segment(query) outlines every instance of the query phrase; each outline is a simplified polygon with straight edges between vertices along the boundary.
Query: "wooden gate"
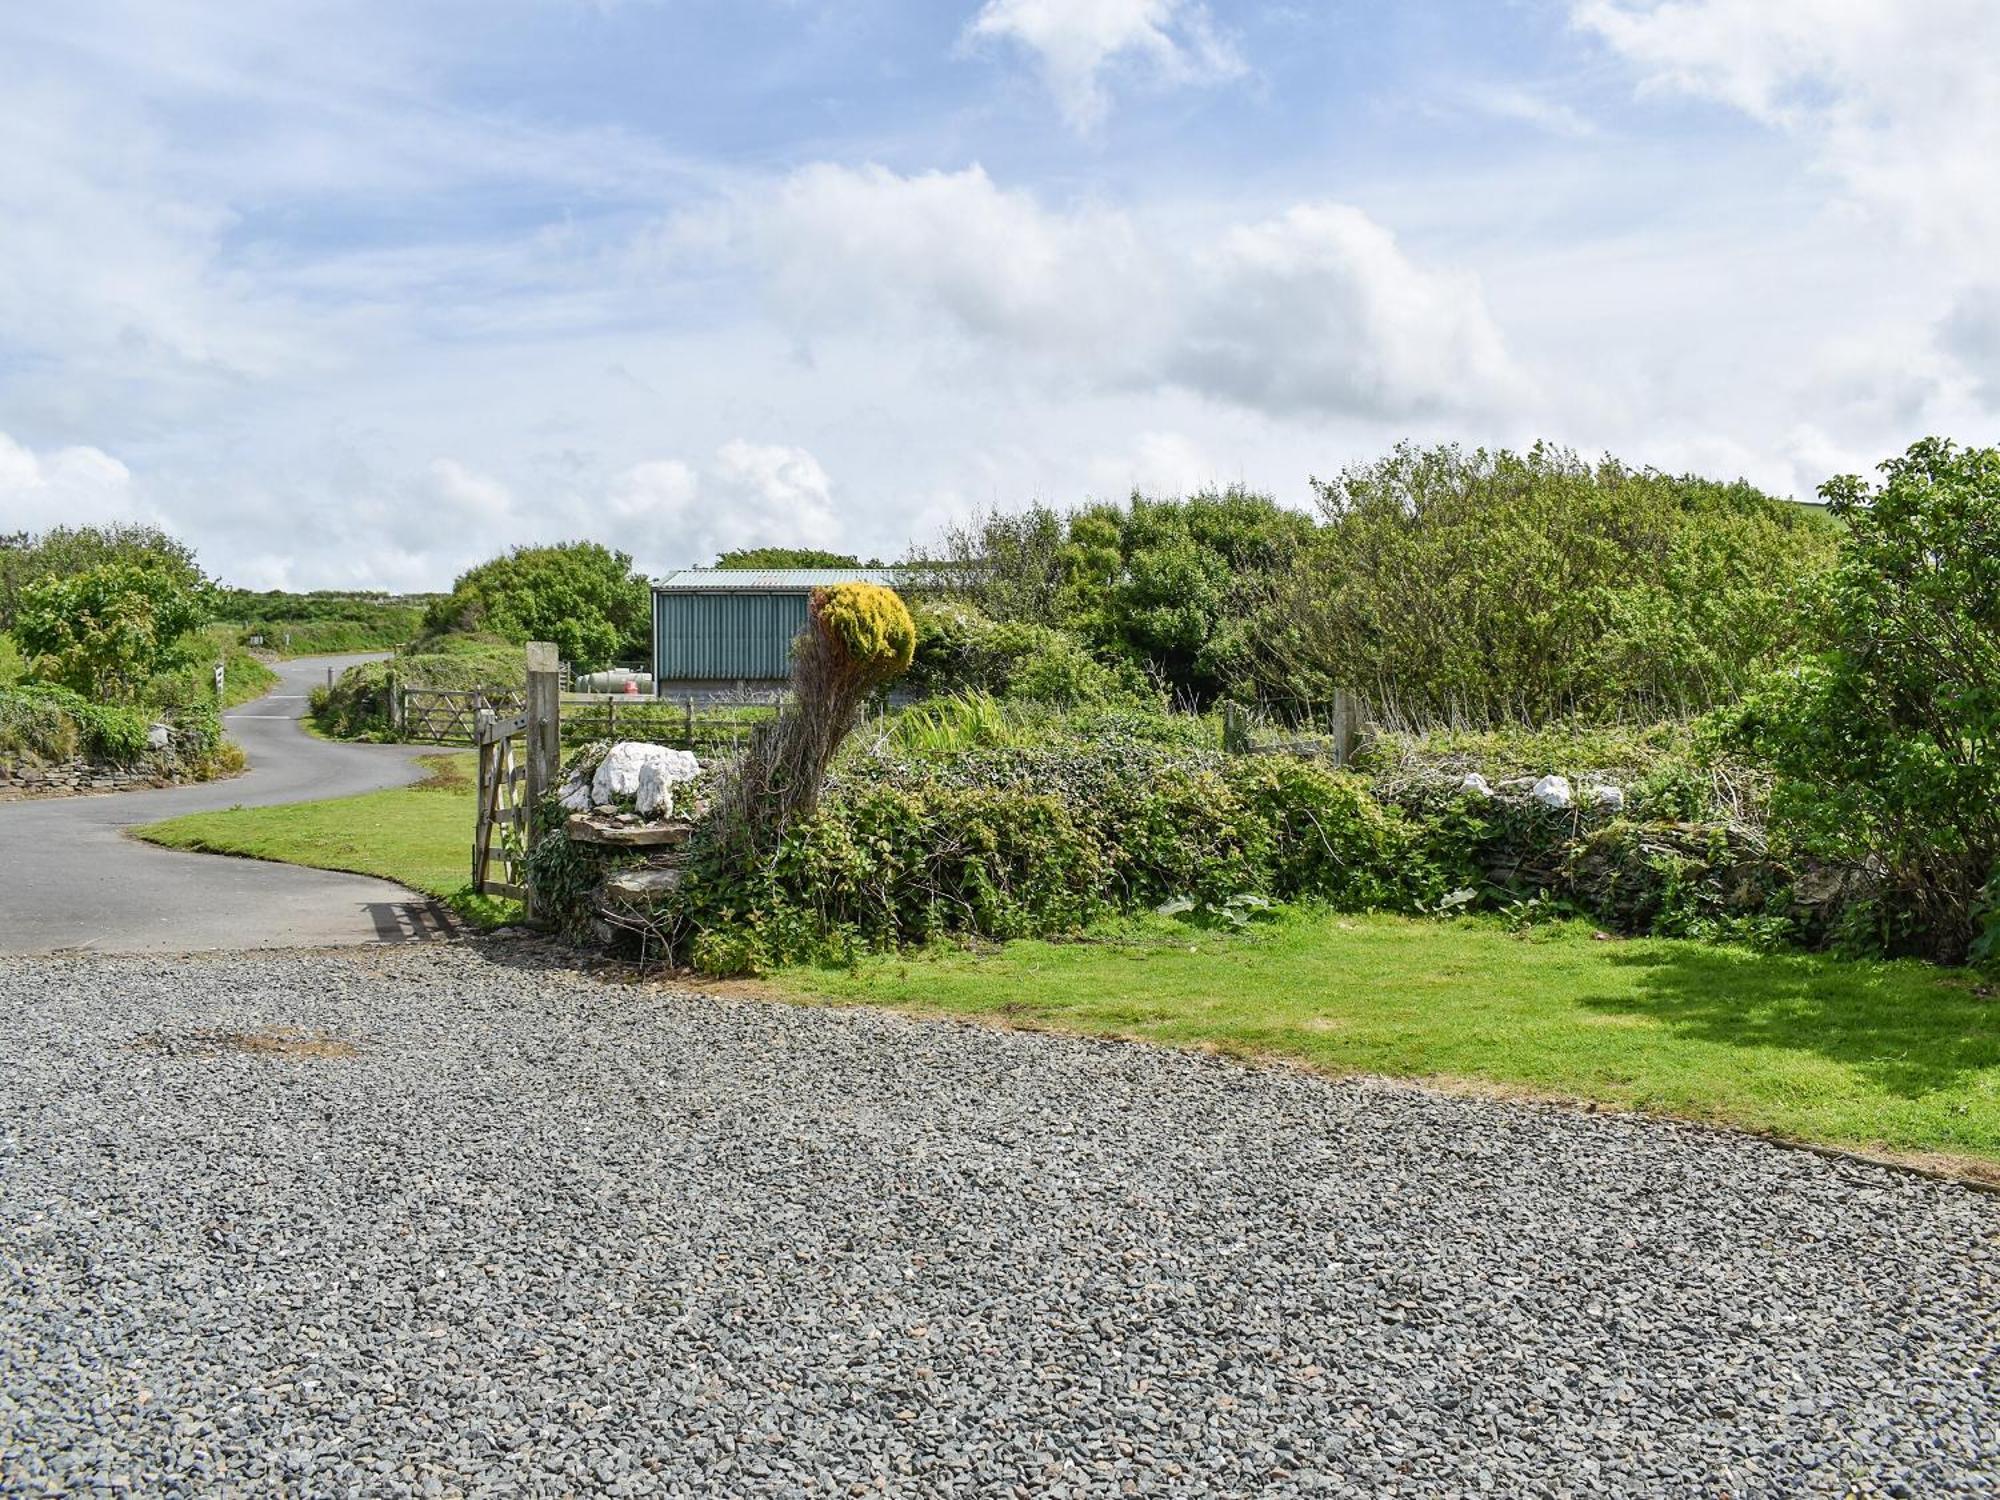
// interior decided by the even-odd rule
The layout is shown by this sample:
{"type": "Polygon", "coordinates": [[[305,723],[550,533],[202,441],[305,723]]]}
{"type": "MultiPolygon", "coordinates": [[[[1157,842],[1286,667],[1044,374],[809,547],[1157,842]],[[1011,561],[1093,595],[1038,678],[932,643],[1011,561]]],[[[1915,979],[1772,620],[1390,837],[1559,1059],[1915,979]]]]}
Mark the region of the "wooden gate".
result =
{"type": "Polygon", "coordinates": [[[478,744],[476,730],[479,713],[489,710],[501,716],[516,713],[524,707],[520,693],[497,689],[452,690],[405,686],[392,690],[396,695],[397,725],[408,739],[438,743],[478,744]]]}
{"type": "Polygon", "coordinates": [[[557,652],[552,644],[535,642],[527,645],[525,702],[522,711],[504,716],[490,706],[474,709],[471,736],[478,749],[478,786],[472,860],[472,881],[475,892],[522,900],[528,921],[537,919],[528,855],[538,834],[539,809],[555,782],[560,754],[560,691],[557,652]]]}

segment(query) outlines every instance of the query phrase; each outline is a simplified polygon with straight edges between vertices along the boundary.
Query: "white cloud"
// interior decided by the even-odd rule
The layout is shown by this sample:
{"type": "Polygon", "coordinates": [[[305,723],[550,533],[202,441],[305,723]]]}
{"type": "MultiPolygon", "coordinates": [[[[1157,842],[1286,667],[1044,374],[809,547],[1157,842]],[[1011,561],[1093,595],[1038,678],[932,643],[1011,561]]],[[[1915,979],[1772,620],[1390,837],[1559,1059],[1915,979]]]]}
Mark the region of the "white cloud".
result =
{"type": "Polygon", "coordinates": [[[843,532],[828,475],[815,457],[804,449],[734,439],[720,446],[709,469],[700,473],[679,460],[647,461],[626,470],[611,483],[607,506],[645,557],[661,559],[661,566],[703,565],[723,551],[762,545],[833,546],[843,532]]]}
{"type": "Polygon", "coordinates": [[[2000,7],[1991,0],[1573,0],[1572,17],[1638,66],[1651,86],[1714,98],[1798,138],[1853,197],[1963,262],[1984,263],[2000,240],[2000,194],[1993,190],[1995,162],[2000,160],[2000,88],[1994,84],[1993,59],[2000,54],[2000,7]]]}
{"type": "Polygon", "coordinates": [[[135,495],[130,472],[122,462],[94,447],[74,445],[39,454],[0,432],[0,532],[119,521],[158,521],[157,513],[135,495]]]}
{"type": "Polygon", "coordinates": [[[1533,126],[1554,135],[1580,139],[1597,134],[1594,123],[1572,107],[1523,88],[1511,86],[1483,85],[1466,90],[1463,101],[1474,111],[1498,119],[1515,121],[1533,126]]]}
{"type": "Polygon", "coordinates": [[[1127,62],[1158,79],[1175,84],[1209,83],[1240,76],[1246,68],[1235,48],[1215,28],[1204,7],[1193,0],[987,0],[967,31],[968,39],[998,39],[1022,46],[1036,55],[1042,74],[1066,120],[1078,131],[1090,131],[1102,122],[1110,104],[1105,75],[1127,62]]]}
{"type": "Polygon", "coordinates": [[[1355,412],[1389,415],[1487,407],[1506,399],[1517,377],[1474,281],[1423,270],[1405,256],[1389,233],[1356,208],[1322,203],[1297,207],[1274,219],[1234,229],[1198,263],[1186,321],[1173,340],[1170,368],[1183,386],[1255,410],[1279,414],[1355,412]]]}
{"type": "Polygon", "coordinates": [[[889,322],[900,336],[944,335],[967,346],[990,378],[992,362],[1028,362],[1039,381],[1112,392],[1181,389],[1265,415],[1391,415],[1441,410],[1485,410],[1510,402],[1522,385],[1472,279],[1419,266],[1366,213],[1340,204],[1304,204],[1264,221],[1228,228],[1207,247],[1186,248],[1184,236],[1100,206],[1050,210],[1030,194],[1000,189],[981,168],[905,177],[875,165],[857,169],[821,164],[794,174],[766,204],[743,203],[751,243],[767,269],[775,310],[799,336],[879,331],[889,322]]]}
{"type": "Polygon", "coordinates": [[[1091,493],[1100,498],[1121,500],[1135,492],[1155,497],[1184,496],[1218,484],[1217,467],[1194,440],[1178,432],[1150,431],[1139,434],[1127,453],[1093,459],[1087,469],[1091,493]]]}

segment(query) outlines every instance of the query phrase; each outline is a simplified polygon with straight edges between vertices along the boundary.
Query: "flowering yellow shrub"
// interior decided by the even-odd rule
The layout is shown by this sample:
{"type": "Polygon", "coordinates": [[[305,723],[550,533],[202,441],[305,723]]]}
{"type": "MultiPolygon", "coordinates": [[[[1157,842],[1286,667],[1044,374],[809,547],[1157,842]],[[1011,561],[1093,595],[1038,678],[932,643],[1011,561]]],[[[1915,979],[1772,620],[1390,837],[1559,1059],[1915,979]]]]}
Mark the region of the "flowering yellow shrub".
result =
{"type": "Polygon", "coordinates": [[[857,582],[836,585],[815,591],[811,610],[823,633],[845,654],[849,666],[872,687],[899,677],[911,666],[916,642],[916,628],[908,607],[894,591],[881,585],[857,582]]]}

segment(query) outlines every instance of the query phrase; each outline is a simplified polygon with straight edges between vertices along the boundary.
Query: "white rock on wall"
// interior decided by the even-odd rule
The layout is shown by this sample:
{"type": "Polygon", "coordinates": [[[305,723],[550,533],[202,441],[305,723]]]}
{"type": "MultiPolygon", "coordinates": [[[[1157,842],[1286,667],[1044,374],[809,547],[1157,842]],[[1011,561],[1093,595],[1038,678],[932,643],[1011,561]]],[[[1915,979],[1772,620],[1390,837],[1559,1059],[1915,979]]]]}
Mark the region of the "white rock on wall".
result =
{"type": "MultiPolygon", "coordinates": [[[[693,780],[699,773],[699,762],[691,753],[662,746],[635,742],[622,742],[611,747],[597,768],[590,789],[590,801],[601,805],[619,798],[640,798],[642,790],[642,773],[649,767],[657,769],[658,785],[652,790],[656,799],[676,784],[693,780]]],[[[650,811],[645,805],[639,805],[641,813],[650,811]]]]}
{"type": "Polygon", "coordinates": [[[1481,774],[1474,772],[1466,775],[1461,782],[1461,789],[1468,793],[1487,798],[1492,797],[1492,789],[1486,778],[1481,774]]]}
{"type": "Polygon", "coordinates": [[[1531,798],[1541,806],[1554,810],[1566,809],[1572,806],[1574,799],[1571,785],[1567,778],[1557,774],[1549,774],[1537,781],[1530,791],[1531,798]]]}
{"type": "Polygon", "coordinates": [[[172,729],[168,724],[156,722],[149,726],[147,737],[148,748],[155,751],[163,750],[169,747],[172,739],[172,729]]]}
{"type": "Polygon", "coordinates": [[[1614,812],[1621,811],[1625,804],[1625,794],[1622,788],[1612,785],[1599,785],[1589,788],[1589,795],[1594,805],[1603,810],[1614,812]]]}

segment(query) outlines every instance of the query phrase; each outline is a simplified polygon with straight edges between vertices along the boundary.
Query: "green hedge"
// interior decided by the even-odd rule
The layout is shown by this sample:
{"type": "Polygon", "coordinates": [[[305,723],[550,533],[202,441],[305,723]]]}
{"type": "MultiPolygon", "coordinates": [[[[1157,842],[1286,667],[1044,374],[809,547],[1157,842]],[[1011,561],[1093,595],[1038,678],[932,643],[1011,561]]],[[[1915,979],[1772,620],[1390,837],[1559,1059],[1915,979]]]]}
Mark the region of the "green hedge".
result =
{"type": "MultiPolygon", "coordinates": [[[[0,689],[0,757],[46,764],[88,757],[128,765],[142,760],[148,753],[148,734],[155,717],[149,710],[97,704],[68,689],[42,684],[0,689]]],[[[172,715],[177,735],[176,751],[183,759],[198,759],[213,753],[221,742],[221,723],[211,706],[179,709],[172,715]]]]}
{"type": "MultiPolygon", "coordinates": [[[[1260,902],[1311,902],[1343,910],[1498,911],[1524,922],[1582,914],[1614,931],[1774,943],[1840,944],[1871,897],[1865,869],[1793,862],[1769,849],[1756,827],[1721,816],[1726,773],[1675,760],[1628,784],[1625,807],[1544,808],[1516,785],[1491,798],[1463,789],[1461,772],[1397,762],[1395,776],[1340,770],[1320,761],[1283,755],[1239,756],[1125,740],[1089,745],[981,750],[940,757],[854,756],[837,772],[813,817],[793,830],[767,865],[747,870],[697,841],[684,887],[652,917],[649,949],[712,973],[744,973],[791,961],[844,961],[859,953],[943,940],[1072,935],[1102,918],[1170,905],[1198,922],[1235,921],[1260,902]]],[[[587,898],[606,866],[555,837],[537,851],[538,877],[573,931],[585,925],[587,898]]]]}

